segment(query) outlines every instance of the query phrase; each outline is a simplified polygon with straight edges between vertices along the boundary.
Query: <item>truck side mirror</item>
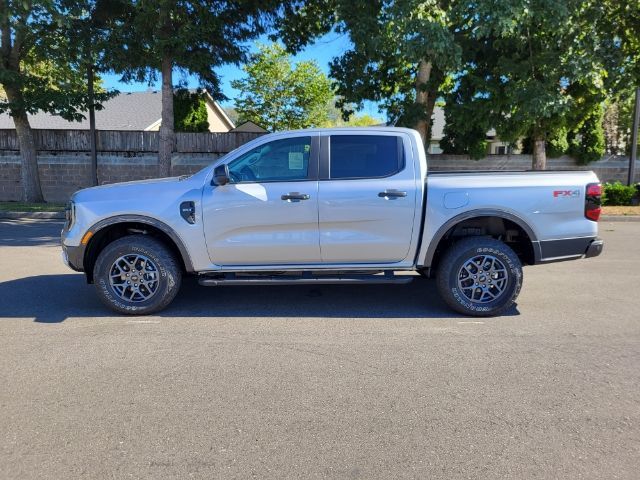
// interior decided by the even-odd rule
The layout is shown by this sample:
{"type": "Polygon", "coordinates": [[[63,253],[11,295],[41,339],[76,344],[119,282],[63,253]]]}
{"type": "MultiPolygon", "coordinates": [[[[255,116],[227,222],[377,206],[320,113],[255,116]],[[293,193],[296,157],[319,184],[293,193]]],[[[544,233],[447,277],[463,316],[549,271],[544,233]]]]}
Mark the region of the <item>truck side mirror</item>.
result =
{"type": "Polygon", "coordinates": [[[227,164],[223,164],[215,167],[213,176],[212,180],[212,184],[220,186],[226,185],[230,182],[230,178],[229,169],[227,164]]]}

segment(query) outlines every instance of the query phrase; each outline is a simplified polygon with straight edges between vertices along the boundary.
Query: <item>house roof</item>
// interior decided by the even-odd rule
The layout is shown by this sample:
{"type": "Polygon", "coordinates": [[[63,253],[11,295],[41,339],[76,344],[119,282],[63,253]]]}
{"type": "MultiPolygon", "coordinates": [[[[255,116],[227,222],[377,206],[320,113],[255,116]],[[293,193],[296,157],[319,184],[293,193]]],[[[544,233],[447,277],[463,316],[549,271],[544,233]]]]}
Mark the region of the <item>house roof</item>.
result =
{"type": "MultiPolygon", "coordinates": [[[[96,128],[102,130],[145,130],[157,127],[161,119],[161,91],[145,91],[143,92],[122,92],[105,102],[102,110],[96,110],[96,128]]],[[[58,116],[43,112],[39,112],[33,115],[29,115],[29,119],[32,129],[89,129],[88,112],[86,118],[79,122],[70,122],[58,116]]],[[[222,119],[224,123],[228,124],[230,129],[234,127],[233,123],[215,101],[205,92],[207,99],[222,119]]],[[[2,113],[0,117],[0,129],[15,129],[13,120],[8,113],[2,113]]]]}
{"type": "Polygon", "coordinates": [[[230,131],[239,132],[248,132],[265,133],[269,132],[266,129],[252,121],[248,120],[238,125],[230,131]]]}

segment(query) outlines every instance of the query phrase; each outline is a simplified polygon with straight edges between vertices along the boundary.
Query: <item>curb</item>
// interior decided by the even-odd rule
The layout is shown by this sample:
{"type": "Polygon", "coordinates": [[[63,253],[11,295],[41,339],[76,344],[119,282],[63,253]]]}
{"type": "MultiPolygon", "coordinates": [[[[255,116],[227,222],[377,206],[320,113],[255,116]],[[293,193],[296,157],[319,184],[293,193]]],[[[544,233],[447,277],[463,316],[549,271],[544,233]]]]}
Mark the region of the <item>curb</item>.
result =
{"type": "Polygon", "coordinates": [[[61,219],[65,218],[65,212],[14,212],[0,211],[0,219],[61,219]]]}
{"type": "Polygon", "coordinates": [[[601,215],[599,220],[602,222],[604,221],[609,222],[640,222],[640,215],[601,215]]]}

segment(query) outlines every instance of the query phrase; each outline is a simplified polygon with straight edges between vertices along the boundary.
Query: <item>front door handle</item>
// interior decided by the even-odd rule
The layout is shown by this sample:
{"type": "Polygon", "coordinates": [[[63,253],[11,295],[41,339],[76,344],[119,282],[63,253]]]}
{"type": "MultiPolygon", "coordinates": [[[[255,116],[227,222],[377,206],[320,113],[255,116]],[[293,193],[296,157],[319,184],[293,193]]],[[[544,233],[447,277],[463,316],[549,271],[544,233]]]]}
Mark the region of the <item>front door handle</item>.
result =
{"type": "Polygon", "coordinates": [[[400,191],[391,189],[392,190],[387,190],[378,193],[378,197],[384,198],[387,199],[393,199],[397,198],[406,197],[408,192],[404,191],[400,191]]]}
{"type": "Polygon", "coordinates": [[[303,194],[296,192],[291,192],[287,194],[283,194],[281,197],[282,200],[290,202],[298,202],[302,200],[307,200],[311,197],[307,194],[303,194]]]}

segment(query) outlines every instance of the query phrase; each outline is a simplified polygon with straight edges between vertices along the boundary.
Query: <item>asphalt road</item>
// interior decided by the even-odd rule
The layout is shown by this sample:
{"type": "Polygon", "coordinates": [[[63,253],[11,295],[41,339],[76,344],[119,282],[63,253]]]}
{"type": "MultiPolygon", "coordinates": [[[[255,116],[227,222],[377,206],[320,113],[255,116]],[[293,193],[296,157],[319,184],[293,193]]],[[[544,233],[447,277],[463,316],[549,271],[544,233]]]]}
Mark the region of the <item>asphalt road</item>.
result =
{"type": "Polygon", "coordinates": [[[239,287],[204,288],[189,280],[171,307],[155,317],[115,317],[99,303],[91,285],[62,265],[57,240],[59,222],[0,222],[0,479],[146,478],[229,478],[446,479],[487,478],[638,479],[640,467],[640,223],[602,223],[605,252],[600,258],[525,268],[525,283],[516,309],[506,317],[479,320],[452,315],[435,293],[434,282],[419,278],[405,286],[239,287]]]}

